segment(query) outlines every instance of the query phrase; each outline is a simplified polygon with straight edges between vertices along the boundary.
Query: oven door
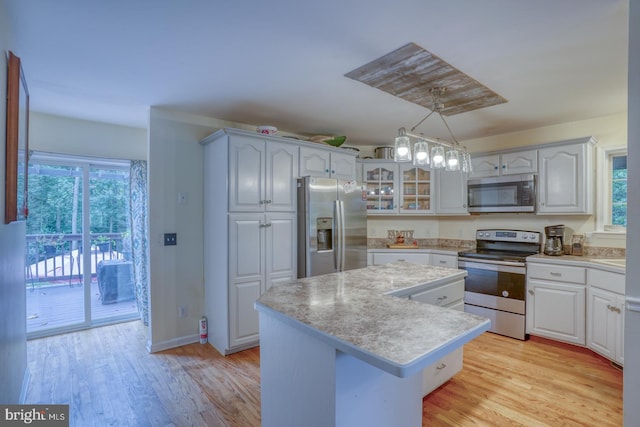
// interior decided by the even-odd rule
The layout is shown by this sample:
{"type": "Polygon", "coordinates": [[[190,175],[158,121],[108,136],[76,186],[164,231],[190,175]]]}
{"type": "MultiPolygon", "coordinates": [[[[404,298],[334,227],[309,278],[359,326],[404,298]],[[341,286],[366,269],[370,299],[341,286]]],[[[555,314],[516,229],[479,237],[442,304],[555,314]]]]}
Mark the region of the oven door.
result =
{"type": "MultiPolygon", "coordinates": [[[[526,278],[526,268],[524,263],[514,262],[483,260],[478,260],[459,258],[458,267],[467,271],[468,275],[465,279],[465,296],[469,293],[478,295],[477,299],[494,301],[497,299],[517,300],[517,306],[524,305],[525,298],[526,278]]],[[[475,303],[473,301],[468,301],[465,297],[465,302],[475,303]]],[[[486,305],[483,303],[477,303],[477,305],[486,305]]],[[[499,307],[491,307],[493,308],[504,309],[499,307]]],[[[494,302],[488,305],[497,304],[494,302]]]]}

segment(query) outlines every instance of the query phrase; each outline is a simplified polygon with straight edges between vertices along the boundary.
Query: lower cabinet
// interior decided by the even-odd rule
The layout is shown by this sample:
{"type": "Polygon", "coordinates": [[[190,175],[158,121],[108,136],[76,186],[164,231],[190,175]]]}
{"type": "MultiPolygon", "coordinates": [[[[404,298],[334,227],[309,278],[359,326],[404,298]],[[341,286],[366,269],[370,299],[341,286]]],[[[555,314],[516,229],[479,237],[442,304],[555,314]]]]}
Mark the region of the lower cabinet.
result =
{"type": "Polygon", "coordinates": [[[254,303],[273,283],[296,278],[296,252],[294,247],[296,240],[296,215],[292,213],[270,213],[264,214],[240,213],[229,215],[229,311],[228,315],[229,341],[225,351],[245,348],[258,344],[258,314],[254,307],[254,303]]]}
{"type": "Polygon", "coordinates": [[[597,270],[590,270],[588,274],[588,281],[589,287],[587,301],[587,346],[594,351],[611,360],[624,365],[624,323],[625,303],[624,288],[625,275],[597,270]]]}
{"type": "MultiPolygon", "coordinates": [[[[463,368],[463,348],[461,347],[442,358],[435,363],[426,368],[423,372],[423,396],[427,395],[451,378],[463,368]]],[[[413,294],[409,295],[409,299],[422,303],[426,303],[457,310],[464,311],[464,280],[460,280],[455,282],[443,285],[413,294]]]]}
{"type": "Polygon", "coordinates": [[[430,264],[436,266],[446,267],[453,268],[458,268],[458,255],[452,255],[436,253],[431,253],[431,259],[430,264]]]}
{"type": "Polygon", "coordinates": [[[526,313],[527,333],[585,346],[585,286],[570,284],[552,283],[535,280],[529,280],[527,284],[528,291],[526,313]]]}
{"type": "Polygon", "coordinates": [[[625,274],[592,267],[581,267],[539,262],[527,262],[527,294],[526,309],[527,333],[587,347],[597,353],[621,365],[624,365],[625,274]]]}
{"type": "Polygon", "coordinates": [[[458,260],[457,252],[446,253],[446,251],[438,250],[438,251],[427,249],[381,249],[379,250],[370,250],[368,253],[368,265],[379,265],[394,262],[403,261],[421,264],[453,268],[457,268],[458,260]]]}
{"type": "Polygon", "coordinates": [[[585,308],[586,304],[586,277],[585,268],[540,264],[527,264],[526,333],[584,346],[586,342],[585,322],[586,318],[585,308]]]}
{"type": "Polygon", "coordinates": [[[393,262],[404,261],[419,264],[423,264],[427,265],[430,264],[430,254],[426,253],[410,252],[411,253],[403,252],[390,253],[384,252],[374,252],[369,254],[369,265],[379,265],[393,262]]]}

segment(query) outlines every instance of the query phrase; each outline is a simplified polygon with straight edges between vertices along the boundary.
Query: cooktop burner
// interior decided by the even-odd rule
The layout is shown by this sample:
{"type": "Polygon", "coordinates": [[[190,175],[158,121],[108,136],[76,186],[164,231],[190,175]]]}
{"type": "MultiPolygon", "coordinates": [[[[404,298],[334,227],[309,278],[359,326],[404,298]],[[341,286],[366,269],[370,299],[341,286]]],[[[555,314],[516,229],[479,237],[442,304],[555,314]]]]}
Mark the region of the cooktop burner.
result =
{"type": "Polygon", "coordinates": [[[474,250],[470,251],[462,251],[457,254],[461,257],[479,259],[495,260],[506,261],[521,262],[525,262],[526,257],[537,253],[539,252],[517,252],[497,250],[474,250]]]}
{"type": "Polygon", "coordinates": [[[539,232],[518,230],[492,229],[484,229],[476,231],[476,249],[463,251],[457,253],[460,257],[498,261],[525,262],[526,257],[535,254],[540,253],[541,245],[541,236],[539,232]]]}

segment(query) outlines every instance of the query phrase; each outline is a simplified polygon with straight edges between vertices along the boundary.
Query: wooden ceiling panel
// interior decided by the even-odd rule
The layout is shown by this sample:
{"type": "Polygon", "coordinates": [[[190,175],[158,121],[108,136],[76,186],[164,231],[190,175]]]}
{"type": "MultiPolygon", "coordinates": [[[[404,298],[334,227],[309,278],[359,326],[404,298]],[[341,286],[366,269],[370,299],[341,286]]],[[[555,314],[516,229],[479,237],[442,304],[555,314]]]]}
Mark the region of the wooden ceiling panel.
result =
{"type": "Polygon", "coordinates": [[[505,98],[416,44],[410,43],[371,62],[348,72],[345,76],[432,110],[434,99],[430,91],[435,88],[444,88],[445,92],[438,97],[439,102],[445,104],[440,113],[449,116],[507,102],[505,98]]]}

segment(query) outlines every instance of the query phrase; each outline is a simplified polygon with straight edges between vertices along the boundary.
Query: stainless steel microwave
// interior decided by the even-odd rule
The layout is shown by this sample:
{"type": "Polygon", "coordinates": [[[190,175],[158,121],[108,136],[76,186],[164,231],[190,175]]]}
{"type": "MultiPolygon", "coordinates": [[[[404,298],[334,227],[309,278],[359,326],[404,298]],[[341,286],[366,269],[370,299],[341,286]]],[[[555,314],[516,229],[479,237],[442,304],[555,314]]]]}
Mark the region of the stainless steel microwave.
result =
{"type": "Polygon", "coordinates": [[[536,176],[533,174],[524,174],[522,175],[513,175],[476,179],[472,179],[468,181],[468,212],[535,212],[536,204],[536,176]]]}

